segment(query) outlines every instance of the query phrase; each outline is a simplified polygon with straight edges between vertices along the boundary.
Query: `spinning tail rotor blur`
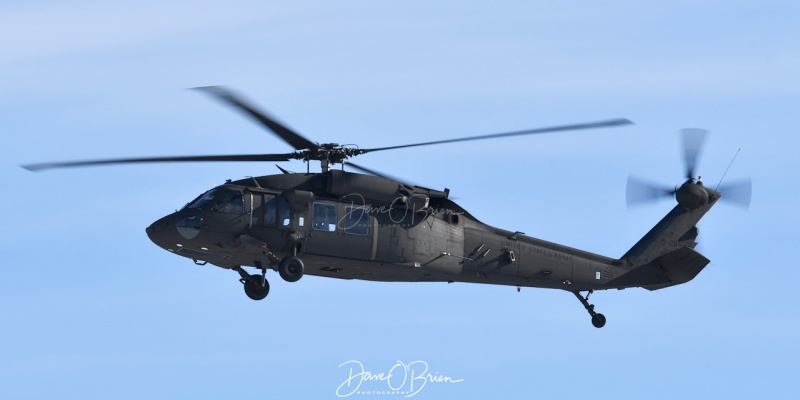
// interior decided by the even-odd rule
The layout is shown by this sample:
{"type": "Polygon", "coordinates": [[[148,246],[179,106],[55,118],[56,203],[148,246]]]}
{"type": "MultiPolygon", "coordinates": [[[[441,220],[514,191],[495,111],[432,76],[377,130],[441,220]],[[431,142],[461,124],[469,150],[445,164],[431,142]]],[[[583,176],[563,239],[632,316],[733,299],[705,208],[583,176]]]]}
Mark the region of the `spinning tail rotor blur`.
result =
{"type": "MultiPolygon", "coordinates": [[[[689,128],[681,130],[681,141],[684,164],[684,172],[685,182],[673,187],[633,176],[628,177],[626,189],[626,203],[629,208],[658,201],[665,198],[675,197],[682,188],[690,186],[686,184],[701,184],[700,176],[696,176],[698,162],[709,132],[703,129],[689,128]]],[[[731,204],[748,209],[750,204],[752,191],[752,183],[748,177],[734,182],[718,185],[717,189],[722,195],[721,199],[731,204]]]]}

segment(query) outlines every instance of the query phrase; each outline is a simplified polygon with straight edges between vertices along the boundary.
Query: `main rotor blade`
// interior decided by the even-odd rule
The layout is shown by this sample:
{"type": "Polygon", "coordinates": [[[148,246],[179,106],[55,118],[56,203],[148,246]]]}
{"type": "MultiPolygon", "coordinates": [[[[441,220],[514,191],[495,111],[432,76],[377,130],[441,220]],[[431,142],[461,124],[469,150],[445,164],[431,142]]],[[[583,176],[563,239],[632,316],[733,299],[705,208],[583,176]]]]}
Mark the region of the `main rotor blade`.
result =
{"type": "Polygon", "coordinates": [[[349,161],[344,161],[343,163],[356,169],[385,179],[393,180],[397,182],[410,184],[408,181],[391,176],[387,174],[358,165],[353,163],[349,161]]]}
{"type": "Polygon", "coordinates": [[[744,208],[748,209],[750,205],[752,193],[752,184],[750,178],[747,178],[742,180],[733,182],[728,184],[722,185],[717,189],[722,195],[721,199],[744,208]]]}
{"type": "Polygon", "coordinates": [[[643,180],[629,175],[626,187],[626,203],[628,207],[656,201],[662,198],[665,198],[673,196],[675,192],[675,188],[670,188],[659,184],[643,180]]]}
{"type": "Polygon", "coordinates": [[[705,129],[688,128],[681,130],[684,156],[684,160],[686,171],[686,177],[689,179],[698,179],[695,175],[695,171],[698,159],[701,152],[708,133],[705,129]]]}
{"type": "Polygon", "coordinates": [[[279,123],[262,111],[260,111],[243,101],[239,96],[235,96],[232,92],[220,86],[209,86],[207,87],[198,87],[193,89],[209,93],[217,98],[250,116],[274,133],[297,150],[309,149],[314,150],[318,149],[317,145],[304,137],[279,123]]]}
{"type": "Polygon", "coordinates": [[[510,132],[451,139],[450,139],[394,146],[369,149],[362,150],[363,153],[378,151],[404,148],[440,144],[468,141],[516,136],[564,131],[588,129],[609,127],[632,124],[632,122],[626,119],[615,119],[605,121],[552,127],[510,132]]]}
{"type": "Polygon", "coordinates": [[[175,162],[218,162],[223,161],[228,162],[265,161],[288,161],[294,157],[293,153],[286,154],[237,155],[196,156],[160,157],[136,158],[110,159],[47,163],[22,165],[21,167],[30,171],[36,172],[49,169],[90,166],[117,164],[144,163],[175,162]]]}

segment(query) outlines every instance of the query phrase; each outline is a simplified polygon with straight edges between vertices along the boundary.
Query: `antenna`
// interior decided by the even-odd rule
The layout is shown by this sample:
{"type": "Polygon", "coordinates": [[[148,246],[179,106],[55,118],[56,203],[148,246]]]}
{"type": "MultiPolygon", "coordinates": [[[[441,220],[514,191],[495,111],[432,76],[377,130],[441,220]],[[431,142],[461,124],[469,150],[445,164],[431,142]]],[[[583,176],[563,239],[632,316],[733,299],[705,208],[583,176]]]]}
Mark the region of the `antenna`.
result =
{"type": "Polygon", "coordinates": [[[732,160],[728,166],[723,174],[722,179],[721,177],[720,181],[715,189],[715,191],[718,189],[725,177],[730,168],[741,150],[741,148],[739,148],[735,154],[732,160]]]}

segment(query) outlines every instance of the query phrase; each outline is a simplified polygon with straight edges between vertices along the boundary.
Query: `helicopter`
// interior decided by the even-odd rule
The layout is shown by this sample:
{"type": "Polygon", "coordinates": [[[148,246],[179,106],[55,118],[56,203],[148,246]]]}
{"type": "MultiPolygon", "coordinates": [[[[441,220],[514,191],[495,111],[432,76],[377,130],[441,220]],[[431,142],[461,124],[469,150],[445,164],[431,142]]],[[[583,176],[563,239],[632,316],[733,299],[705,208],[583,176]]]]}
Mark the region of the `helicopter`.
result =
{"type": "Polygon", "coordinates": [[[352,157],[373,152],[468,141],[577,130],[615,127],[633,124],[627,118],[375,148],[312,142],[226,88],[214,86],[196,88],[251,118],[295,149],[291,153],[269,154],[155,157],[112,159],[31,164],[21,166],[31,171],[70,167],[163,162],[222,162],[303,160],[308,167],[306,173],[292,173],[278,166],[282,173],[228,181],[194,198],[179,210],[155,221],[145,229],[150,240],[165,250],[201,265],[209,264],[236,272],[248,298],[261,301],[270,293],[267,270],[274,270],[286,282],[297,282],[305,275],[333,278],[397,282],[462,282],[565,290],[574,294],[589,314],[593,327],[602,328],[607,320],[588,300],[595,290],[642,288],[656,290],[689,282],[711,261],[695,250],[699,220],[721,199],[724,192],[737,193],[731,198],[740,205],[749,206],[751,189],[750,180],[711,189],[695,176],[696,164],[708,131],[690,128],[683,131],[685,182],[672,188],[629,176],[626,201],[631,205],[672,196],[678,204],[625,254],[616,259],[527,236],[523,232],[505,230],[485,224],[449,198],[449,189],[437,190],[411,184],[349,161],[352,157]],[[311,161],[319,161],[321,172],[310,172],[311,161]],[[364,173],[345,172],[346,166],[364,173]],[[339,163],[342,169],[330,168],[339,163]]]}

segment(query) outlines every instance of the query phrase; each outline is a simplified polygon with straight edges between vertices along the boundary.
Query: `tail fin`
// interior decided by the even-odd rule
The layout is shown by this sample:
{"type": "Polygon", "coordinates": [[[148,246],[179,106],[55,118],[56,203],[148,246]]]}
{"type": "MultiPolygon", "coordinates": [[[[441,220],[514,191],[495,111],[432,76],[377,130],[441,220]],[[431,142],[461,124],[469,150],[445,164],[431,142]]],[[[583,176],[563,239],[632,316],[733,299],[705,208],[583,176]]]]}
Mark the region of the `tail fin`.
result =
{"type": "Polygon", "coordinates": [[[622,268],[631,269],[626,273],[608,283],[610,287],[643,287],[650,290],[654,290],[687,282],[695,277],[710,261],[694,249],[699,231],[696,226],[697,222],[705,215],[716,202],[717,198],[713,198],[707,204],[690,210],[679,204],[674,208],[654,227],[621,258],[622,268]]]}

